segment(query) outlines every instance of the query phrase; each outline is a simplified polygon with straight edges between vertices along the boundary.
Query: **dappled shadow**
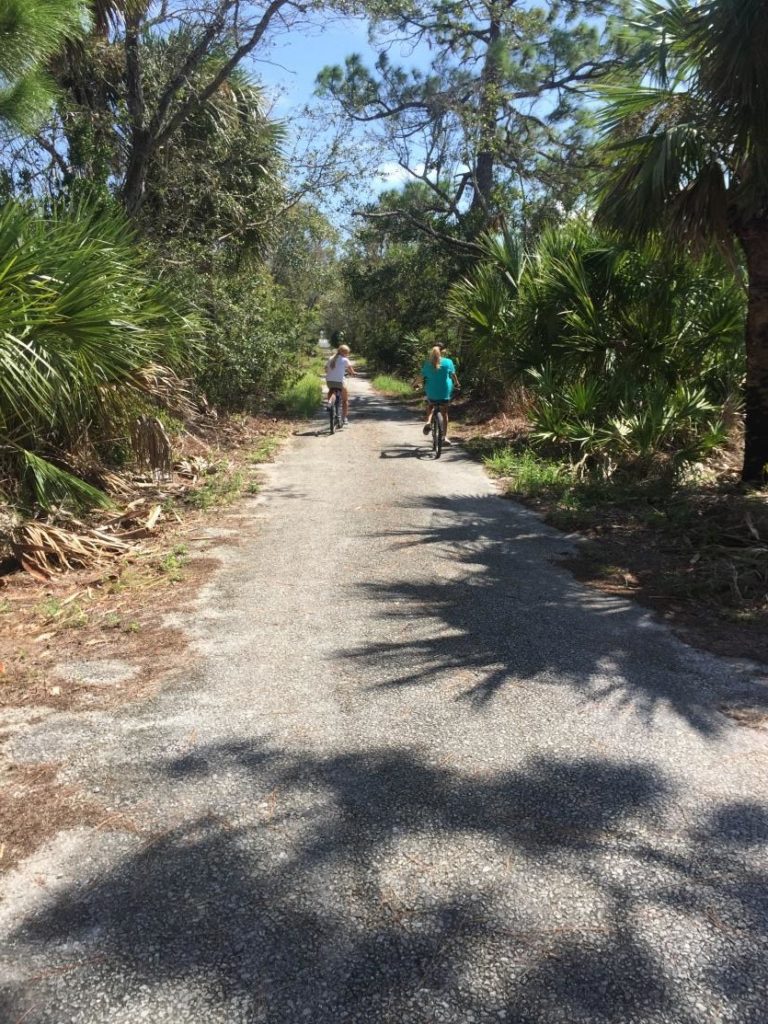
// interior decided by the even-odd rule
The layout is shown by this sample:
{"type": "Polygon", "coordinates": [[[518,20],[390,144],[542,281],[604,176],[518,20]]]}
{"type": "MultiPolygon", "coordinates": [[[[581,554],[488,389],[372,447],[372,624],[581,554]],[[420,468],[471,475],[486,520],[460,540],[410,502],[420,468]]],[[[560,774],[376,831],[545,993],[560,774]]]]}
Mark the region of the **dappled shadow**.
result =
{"type": "Polygon", "coordinates": [[[477,779],[429,764],[406,751],[391,748],[327,757],[241,743],[211,746],[153,766],[177,787],[214,783],[221,800],[216,811],[171,829],[82,889],[74,887],[23,926],[14,939],[20,949],[76,949],[84,964],[75,977],[65,973],[46,989],[53,1020],[69,1019],[76,1005],[102,1005],[104,994],[124,1005],[148,1006],[148,992],[173,1001],[179,1019],[265,1021],[275,1024],[363,1022],[577,1022],[671,1021],[690,1024],[727,1019],[758,1022],[768,984],[768,964],[757,955],[766,937],[765,875],[738,858],[761,836],[767,809],[724,804],[688,836],[666,837],[662,812],[670,785],[646,766],[633,763],[535,758],[519,770],[477,779]],[[687,942],[670,948],[670,933],[683,928],[687,942]],[[103,959],[89,967],[86,953],[93,947],[103,959]]]}
{"type": "MultiPolygon", "coordinates": [[[[364,423],[368,421],[380,422],[396,420],[405,421],[415,421],[415,417],[421,413],[421,406],[409,408],[394,403],[375,393],[356,394],[352,392],[349,403],[349,413],[352,427],[357,422],[364,423]]],[[[330,435],[327,410],[324,404],[318,408],[315,415],[304,427],[293,431],[293,436],[302,437],[318,437],[329,438],[336,435],[330,435]]],[[[342,433],[348,428],[342,428],[342,433]]]]}
{"type": "Polygon", "coordinates": [[[415,403],[410,406],[396,403],[374,392],[363,394],[350,394],[350,419],[354,415],[354,419],[377,421],[414,421],[421,416],[422,408],[420,404],[415,403]]]}
{"type": "Polygon", "coordinates": [[[419,459],[432,458],[432,452],[431,447],[427,447],[426,444],[421,446],[413,444],[409,445],[390,446],[381,450],[379,457],[382,459],[394,459],[415,458],[419,459]]]}
{"type": "Polygon", "coordinates": [[[366,677],[378,678],[380,688],[437,685],[456,675],[470,680],[458,696],[480,709],[510,684],[572,688],[584,701],[609,702],[615,710],[631,709],[650,725],[659,713],[680,717],[703,734],[713,735],[727,723],[717,709],[711,678],[701,670],[702,661],[655,624],[649,614],[626,600],[590,591],[550,562],[568,542],[543,525],[536,516],[495,496],[435,496],[409,507],[431,512],[428,525],[388,533],[398,551],[417,549],[420,560],[433,559],[438,572],[414,575],[410,559],[400,559],[409,574],[400,578],[360,583],[366,599],[374,599],[392,625],[385,638],[340,652],[348,662],[366,664],[366,677]],[[405,638],[391,640],[392,632],[405,638]]]}
{"type": "Polygon", "coordinates": [[[292,436],[299,437],[331,437],[327,421],[326,422],[323,428],[319,423],[315,426],[299,430],[295,430],[292,432],[292,436]]]}

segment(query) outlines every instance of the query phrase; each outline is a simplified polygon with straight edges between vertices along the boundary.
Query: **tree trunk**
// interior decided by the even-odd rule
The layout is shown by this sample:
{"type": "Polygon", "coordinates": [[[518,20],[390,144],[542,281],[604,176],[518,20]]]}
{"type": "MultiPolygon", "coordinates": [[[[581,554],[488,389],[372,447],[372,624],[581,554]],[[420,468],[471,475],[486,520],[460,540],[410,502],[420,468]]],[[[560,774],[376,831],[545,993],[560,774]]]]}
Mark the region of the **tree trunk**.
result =
{"type": "Polygon", "coordinates": [[[130,10],[125,17],[126,101],[131,120],[130,145],[126,173],[122,188],[122,198],[126,210],[132,217],[137,214],[143,199],[145,183],[150,154],[150,137],[146,126],[147,120],[146,101],[143,86],[143,71],[141,59],[141,10],[137,7],[130,10]]]}
{"type": "Polygon", "coordinates": [[[137,215],[143,201],[146,178],[149,162],[150,151],[148,133],[142,129],[135,129],[132,135],[130,153],[125,177],[122,188],[122,198],[125,210],[132,217],[137,215]]]}
{"type": "Polygon", "coordinates": [[[746,329],[745,435],[745,448],[742,481],[764,485],[768,479],[768,217],[751,220],[740,229],[739,236],[746,258],[748,274],[748,311],[746,329]]]}
{"type": "Polygon", "coordinates": [[[498,93],[501,68],[500,50],[501,26],[495,11],[492,10],[490,23],[488,29],[486,54],[481,76],[479,119],[480,125],[480,148],[476,155],[473,171],[474,191],[470,212],[481,219],[483,228],[487,225],[491,212],[494,175],[496,136],[496,122],[499,99],[498,93]]]}

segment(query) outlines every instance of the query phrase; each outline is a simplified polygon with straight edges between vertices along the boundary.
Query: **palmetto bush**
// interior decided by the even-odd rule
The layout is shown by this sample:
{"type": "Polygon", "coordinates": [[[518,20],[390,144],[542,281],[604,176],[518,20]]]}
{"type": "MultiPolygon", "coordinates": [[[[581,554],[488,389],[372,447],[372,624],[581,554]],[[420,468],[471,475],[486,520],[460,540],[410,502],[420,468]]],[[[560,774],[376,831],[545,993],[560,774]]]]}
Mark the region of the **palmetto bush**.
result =
{"type": "Polygon", "coordinates": [[[462,336],[461,355],[462,378],[485,398],[501,399],[506,389],[519,375],[526,361],[521,349],[522,338],[517,329],[521,283],[526,267],[525,257],[516,237],[508,231],[499,236],[486,235],[480,241],[484,255],[467,276],[453,285],[448,298],[448,312],[459,323],[462,336]]]}
{"type": "Polygon", "coordinates": [[[99,457],[124,429],[128,413],[144,402],[174,397],[174,370],[188,362],[196,340],[195,323],[178,312],[163,287],[150,280],[126,222],[119,214],[83,207],[45,215],[31,207],[9,202],[0,211],[0,488],[23,504],[45,507],[67,500],[99,501],[105,498],[96,487],[99,457]]]}
{"type": "Polygon", "coordinates": [[[523,384],[531,397],[530,414],[536,440],[564,447],[582,467],[609,474],[619,467],[673,470],[699,460],[727,439],[721,411],[731,404],[742,380],[745,303],[742,287],[716,255],[696,260],[670,253],[657,239],[634,246],[584,223],[575,222],[543,234],[535,252],[522,259],[517,246],[501,239],[496,246],[506,250],[503,258],[490,258],[452,292],[452,310],[462,323],[464,346],[500,390],[523,384]]]}

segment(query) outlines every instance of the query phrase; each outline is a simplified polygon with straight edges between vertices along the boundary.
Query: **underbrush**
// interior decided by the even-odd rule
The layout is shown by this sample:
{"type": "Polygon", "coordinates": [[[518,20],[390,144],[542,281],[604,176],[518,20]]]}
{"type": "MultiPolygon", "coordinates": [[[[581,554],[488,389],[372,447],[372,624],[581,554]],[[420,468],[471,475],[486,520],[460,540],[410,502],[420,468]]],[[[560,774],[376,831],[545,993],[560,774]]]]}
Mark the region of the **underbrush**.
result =
{"type": "Polygon", "coordinates": [[[417,396],[411,384],[395,376],[384,374],[380,374],[373,379],[372,385],[376,390],[389,396],[401,398],[412,398],[417,396]]]}
{"type": "Polygon", "coordinates": [[[234,500],[242,493],[244,486],[244,474],[238,470],[232,471],[228,467],[224,467],[217,473],[207,478],[199,488],[189,491],[185,501],[192,507],[199,510],[205,510],[220,505],[227,504],[234,500]]]}
{"type": "Polygon", "coordinates": [[[548,523],[564,531],[578,531],[585,539],[571,567],[582,577],[605,589],[626,591],[686,622],[701,639],[725,653],[768,659],[768,494],[745,490],[730,481],[674,483],[670,481],[615,477],[611,479],[580,478],[568,464],[538,455],[530,449],[495,444],[482,457],[489,471],[502,479],[505,493],[540,510],[548,523]]]}
{"type": "Polygon", "coordinates": [[[313,417],[316,413],[322,400],[322,387],[317,373],[308,370],[302,376],[286,389],[280,397],[280,403],[289,416],[300,417],[308,419],[313,417]]]}

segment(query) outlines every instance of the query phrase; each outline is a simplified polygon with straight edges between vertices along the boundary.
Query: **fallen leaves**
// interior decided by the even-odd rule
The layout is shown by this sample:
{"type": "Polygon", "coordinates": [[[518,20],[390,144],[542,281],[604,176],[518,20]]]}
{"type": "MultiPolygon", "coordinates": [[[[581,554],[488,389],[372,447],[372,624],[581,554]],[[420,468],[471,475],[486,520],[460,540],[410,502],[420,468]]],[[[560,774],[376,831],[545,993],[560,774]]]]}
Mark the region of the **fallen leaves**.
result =
{"type": "Polygon", "coordinates": [[[94,529],[88,529],[78,533],[51,524],[30,520],[14,531],[11,542],[12,551],[24,570],[42,580],[47,580],[54,571],[64,571],[97,563],[106,556],[128,552],[131,545],[119,537],[94,529]]]}

